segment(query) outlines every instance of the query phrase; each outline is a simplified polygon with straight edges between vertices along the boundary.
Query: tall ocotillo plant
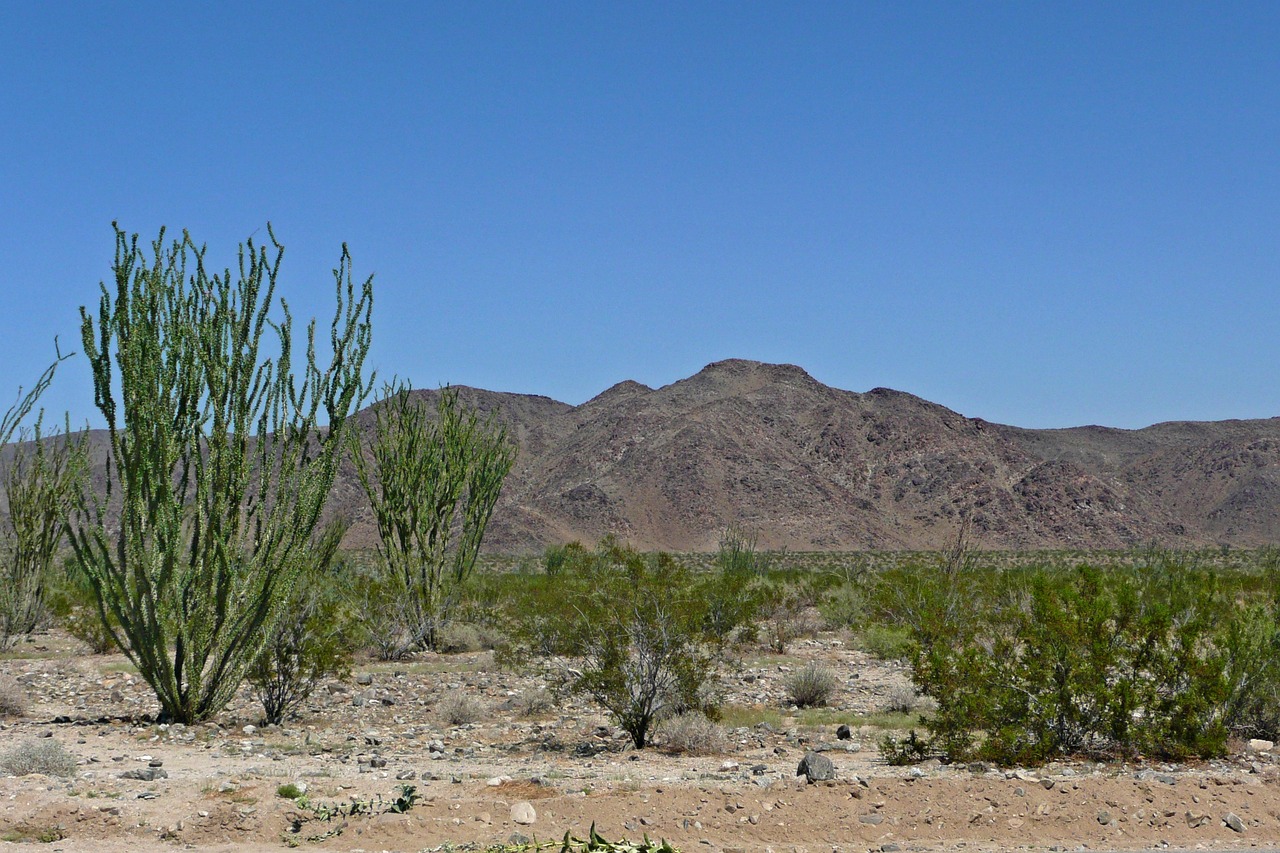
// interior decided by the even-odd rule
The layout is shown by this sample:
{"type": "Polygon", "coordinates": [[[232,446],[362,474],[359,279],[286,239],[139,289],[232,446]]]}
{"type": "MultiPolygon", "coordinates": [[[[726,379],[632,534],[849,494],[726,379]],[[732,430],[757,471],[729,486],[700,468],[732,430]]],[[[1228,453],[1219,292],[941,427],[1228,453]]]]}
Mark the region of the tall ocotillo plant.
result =
{"type": "Polygon", "coordinates": [[[505,479],[515,461],[516,449],[503,425],[495,417],[484,418],[459,402],[457,389],[443,388],[439,394],[434,418],[422,399],[414,397],[407,386],[387,385],[377,402],[375,431],[366,456],[365,442],[353,431],[352,447],[358,475],[372,506],[380,535],[379,552],[396,597],[401,598],[407,623],[401,654],[418,647],[435,647],[439,627],[448,616],[452,595],[473,570],[485,531],[505,479]]]}
{"type": "Polygon", "coordinates": [[[330,332],[331,362],[322,371],[316,359],[314,320],[309,325],[300,386],[294,373],[292,319],[282,298],[279,321],[269,317],[283,251],[268,225],[271,246],[241,245],[237,280],[228,269],[212,276],[205,266],[205,250],[186,233],[166,248],[163,229],[149,256],[117,226],[114,294],[104,283],[97,317],[81,308],[83,341],[93,372],[96,404],[106,420],[109,435],[108,492],[119,491],[119,532],[107,529],[103,502],[85,500],[72,536],[78,563],[91,581],[104,623],[109,612],[119,626],[115,639],[156,693],[165,718],[187,723],[211,717],[228,703],[265,640],[302,566],[299,558],[312,538],[347,440],[348,420],[368,392],[362,372],[371,334],[372,278],[356,294],[345,244],[335,276],[338,303],[330,332]],[[269,327],[273,353],[263,352],[264,337],[269,327]]]}

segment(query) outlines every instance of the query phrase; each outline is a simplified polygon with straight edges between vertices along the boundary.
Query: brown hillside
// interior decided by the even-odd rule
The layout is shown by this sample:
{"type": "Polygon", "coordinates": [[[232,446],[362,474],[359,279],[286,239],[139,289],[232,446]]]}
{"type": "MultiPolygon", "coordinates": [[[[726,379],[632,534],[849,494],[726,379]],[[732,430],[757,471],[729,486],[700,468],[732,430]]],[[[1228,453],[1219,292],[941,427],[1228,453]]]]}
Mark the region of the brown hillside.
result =
{"type": "MultiPolygon", "coordinates": [[[[623,381],[576,408],[544,397],[460,388],[463,401],[504,419],[521,452],[492,520],[486,548],[498,552],[526,552],[573,539],[591,542],[611,532],[643,549],[713,550],[721,531],[731,523],[759,530],[761,546],[808,550],[945,547],[967,514],[974,543],[985,548],[1116,548],[1154,541],[1173,546],[1215,545],[1256,546],[1280,541],[1280,419],[1160,424],[1136,431],[1096,427],[1035,431],[973,419],[906,393],[880,388],[860,394],[824,386],[796,366],[730,360],[710,364],[696,375],[658,389],[623,381]]],[[[328,513],[354,519],[347,545],[370,546],[374,536],[366,501],[348,465],[335,485],[328,513]]],[[[368,429],[373,417],[367,409],[358,416],[368,429]]],[[[99,461],[105,444],[95,435],[99,461]]]]}
{"type": "MultiPolygon", "coordinates": [[[[624,381],[576,408],[540,398],[463,389],[466,400],[505,418],[520,440],[521,454],[490,527],[489,550],[523,552],[574,538],[589,542],[611,532],[643,548],[705,550],[714,548],[721,530],[732,523],[757,529],[763,546],[805,550],[944,547],[954,536],[962,514],[969,514],[973,539],[982,547],[1122,547],[1154,541],[1177,546],[1211,544],[1260,545],[1280,537],[1280,420],[1162,424],[1136,431],[1096,427],[1031,431],[968,418],[906,393],[879,388],[863,394],[826,387],[797,366],[730,360],[711,364],[694,376],[658,389],[624,381]]],[[[356,524],[351,543],[370,542],[368,525],[356,524]]]]}

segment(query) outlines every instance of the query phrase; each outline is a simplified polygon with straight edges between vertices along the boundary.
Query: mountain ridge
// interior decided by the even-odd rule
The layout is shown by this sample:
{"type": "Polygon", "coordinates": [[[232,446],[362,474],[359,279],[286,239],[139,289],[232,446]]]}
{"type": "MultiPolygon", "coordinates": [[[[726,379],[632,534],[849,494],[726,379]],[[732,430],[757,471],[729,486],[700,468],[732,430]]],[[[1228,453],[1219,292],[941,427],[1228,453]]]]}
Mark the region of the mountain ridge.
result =
{"type": "MultiPolygon", "coordinates": [[[[491,551],[522,552],[573,539],[589,542],[611,533],[644,548],[690,551],[713,549],[724,526],[739,525],[758,530],[762,546],[806,550],[944,547],[965,518],[975,545],[993,548],[1114,548],[1156,542],[1174,547],[1214,545],[1259,546],[1280,540],[1280,420],[1172,421],[1132,430],[1094,425],[1048,430],[1028,429],[965,416],[908,392],[880,387],[861,393],[826,386],[797,365],[726,359],[657,389],[625,379],[580,405],[532,412],[516,395],[459,387],[464,401],[505,418],[522,451],[494,514],[485,546],[491,551]]],[[[359,511],[349,542],[368,544],[359,511]]]]}
{"type": "MultiPolygon", "coordinates": [[[[731,525],[757,530],[761,547],[796,550],[933,549],[948,546],[963,523],[974,546],[984,548],[1123,548],[1155,542],[1170,547],[1232,546],[1255,547],[1280,542],[1280,419],[1164,422],[1133,430],[1093,425],[1055,429],[1029,429],[966,416],[913,394],[881,387],[860,393],[826,386],[797,365],[726,359],[657,389],[627,379],[576,406],[541,396],[455,386],[464,403],[505,422],[520,451],[491,520],[484,549],[500,553],[526,553],[575,539],[590,543],[610,533],[642,549],[713,551],[724,528],[731,525]]],[[[350,462],[340,468],[325,513],[351,521],[346,547],[372,547],[376,534],[370,510],[350,462]]],[[[93,483],[102,487],[106,447],[101,430],[90,434],[93,483]]],[[[369,406],[356,415],[360,430],[372,430],[374,411],[369,406]]],[[[412,391],[430,403],[439,390],[412,391]]]]}

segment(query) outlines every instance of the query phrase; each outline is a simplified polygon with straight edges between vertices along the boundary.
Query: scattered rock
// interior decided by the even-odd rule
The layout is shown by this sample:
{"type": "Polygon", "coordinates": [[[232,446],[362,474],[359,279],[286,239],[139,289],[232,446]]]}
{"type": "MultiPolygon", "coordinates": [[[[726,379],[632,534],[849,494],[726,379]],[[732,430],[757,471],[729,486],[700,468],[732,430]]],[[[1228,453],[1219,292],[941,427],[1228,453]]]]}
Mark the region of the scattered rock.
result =
{"type": "Polygon", "coordinates": [[[1245,826],[1242,820],[1232,812],[1228,812],[1223,819],[1223,823],[1232,830],[1238,833],[1243,833],[1245,830],[1245,826]]]}
{"type": "Polygon", "coordinates": [[[1270,752],[1274,749],[1274,743],[1268,740],[1260,739],[1250,739],[1247,746],[1249,751],[1257,753],[1270,752]]]}
{"type": "Polygon", "coordinates": [[[834,766],[830,759],[823,755],[813,752],[808,752],[800,762],[796,771],[797,776],[804,775],[808,783],[833,780],[835,776],[834,766]]]}
{"type": "Polygon", "coordinates": [[[168,778],[168,773],[162,768],[150,767],[122,772],[118,778],[144,781],[148,782],[155,781],[159,779],[168,778]]]}
{"type": "Polygon", "coordinates": [[[524,825],[531,825],[535,823],[537,819],[537,814],[532,804],[526,801],[521,801],[512,805],[510,812],[511,820],[517,824],[524,825]]]}

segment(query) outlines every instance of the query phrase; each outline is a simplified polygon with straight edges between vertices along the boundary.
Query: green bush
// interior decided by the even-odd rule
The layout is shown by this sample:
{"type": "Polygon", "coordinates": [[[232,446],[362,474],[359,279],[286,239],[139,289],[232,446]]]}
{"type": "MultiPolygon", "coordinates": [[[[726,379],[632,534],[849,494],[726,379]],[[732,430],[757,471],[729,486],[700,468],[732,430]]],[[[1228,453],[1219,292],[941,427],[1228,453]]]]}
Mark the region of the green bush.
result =
{"type": "Polygon", "coordinates": [[[916,684],[939,704],[929,721],[932,748],[952,760],[976,757],[1003,763],[1038,763],[1068,753],[1169,758],[1222,755],[1229,734],[1252,725],[1263,731],[1275,716],[1277,628],[1275,605],[1237,606],[1237,590],[1223,585],[1213,572],[1162,559],[1141,568],[1034,569],[1012,572],[968,586],[966,617],[947,625],[945,615],[957,596],[953,578],[919,582],[912,634],[916,647],[912,670],[916,684]]]}
{"type": "Polygon", "coordinates": [[[868,625],[861,630],[857,637],[857,645],[867,653],[879,659],[889,661],[910,661],[915,649],[910,629],[902,627],[875,625],[868,625]]]}
{"type": "Polygon", "coordinates": [[[717,646],[707,628],[707,602],[685,568],[667,555],[643,555],[606,538],[589,558],[564,565],[554,575],[522,576],[508,607],[512,638],[500,657],[509,666],[537,664],[565,690],[591,697],[628,733],[637,748],[646,746],[653,723],[678,710],[696,709],[707,703],[705,685],[712,676],[717,646]]]}
{"type": "Polygon", "coordinates": [[[831,629],[855,629],[862,625],[866,618],[866,600],[862,589],[852,583],[840,583],[829,590],[818,604],[818,609],[827,627],[831,629]]]}

